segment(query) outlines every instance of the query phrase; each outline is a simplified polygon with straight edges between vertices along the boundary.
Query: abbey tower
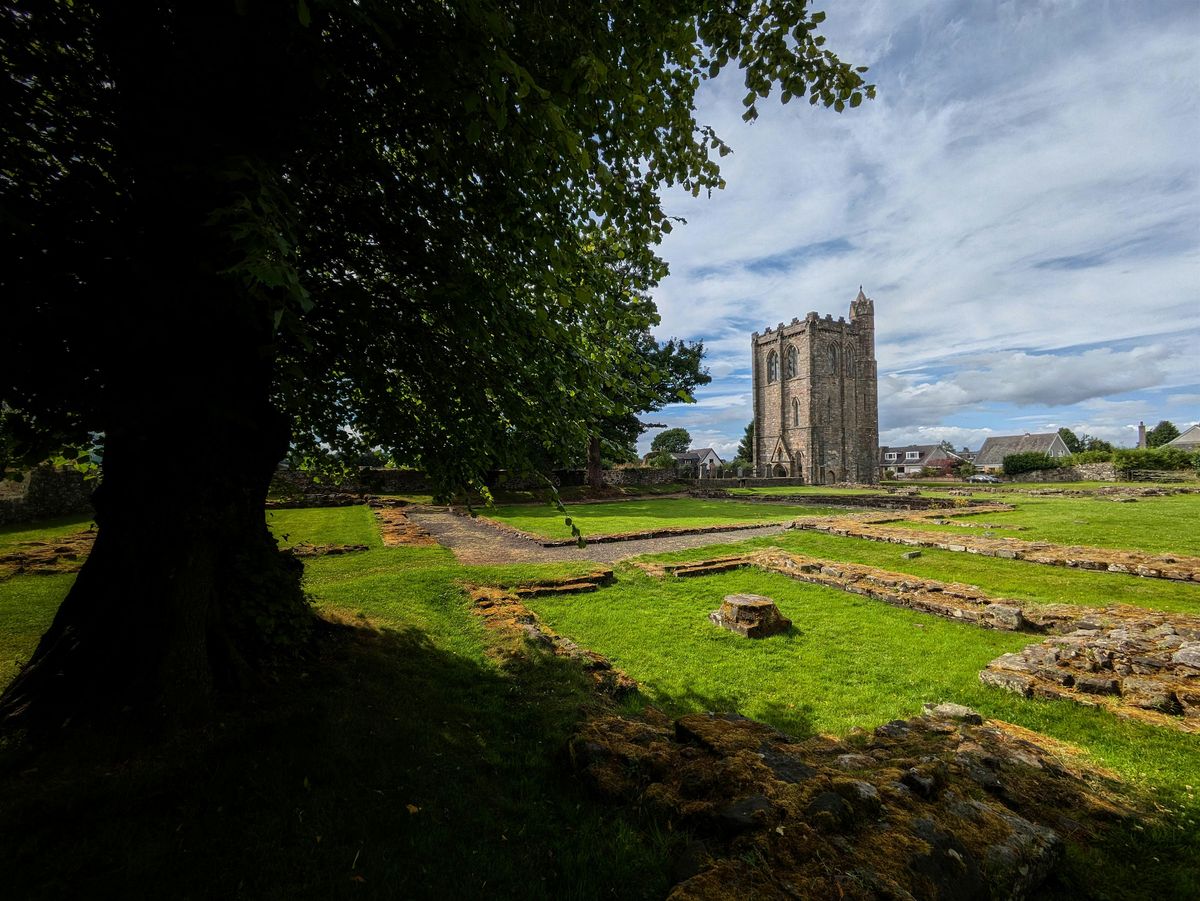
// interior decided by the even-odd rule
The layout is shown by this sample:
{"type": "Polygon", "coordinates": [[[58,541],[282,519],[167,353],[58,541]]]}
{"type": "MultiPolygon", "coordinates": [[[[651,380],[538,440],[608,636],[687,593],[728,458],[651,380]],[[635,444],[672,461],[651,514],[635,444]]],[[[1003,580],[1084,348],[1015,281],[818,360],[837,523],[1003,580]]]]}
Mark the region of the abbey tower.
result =
{"type": "Polygon", "coordinates": [[[873,303],[861,290],[850,306],[849,322],[811,312],[804,318],[752,336],[754,430],[754,476],[802,478],[806,484],[829,484],[840,482],[876,483],[878,476],[878,418],[873,303]]]}

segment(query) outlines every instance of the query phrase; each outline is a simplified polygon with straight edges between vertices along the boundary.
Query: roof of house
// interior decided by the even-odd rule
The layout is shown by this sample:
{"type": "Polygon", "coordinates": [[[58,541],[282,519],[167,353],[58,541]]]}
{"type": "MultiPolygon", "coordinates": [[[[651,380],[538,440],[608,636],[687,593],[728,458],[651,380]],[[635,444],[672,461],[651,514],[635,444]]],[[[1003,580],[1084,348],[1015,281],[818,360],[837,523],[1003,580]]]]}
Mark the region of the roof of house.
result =
{"type": "Polygon", "coordinates": [[[719,462],[724,462],[722,458],[711,448],[694,448],[682,453],[671,453],[676,460],[683,461],[699,461],[704,459],[710,454],[716,457],[719,462]]]}
{"type": "Polygon", "coordinates": [[[1005,457],[1013,454],[1033,452],[1049,453],[1055,441],[1063,442],[1057,432],[1008,436],[993,436],[986,439],[979,451],[974,462],[978,466],[1001,466],[1005,457]]]}
{"type": "Polygon", "coordinates": [[[907,463],[912,464],[919,464],[931,459],[937,459],[944,455],[957,457],[959,455],[949,453],[943,450],[940,445],[909,445],[905,446],[880,446],[879,451],[879,464],[907,463]],[[917,452],[920,456],[915,459],[906,459],[908,452],[917,452]],[[888,460],[885,455],[889,453],[894,453],[898,456],[893,460],[888,460]]]}
{"type": "Polygon", "coordinates": [[[1164,446],[1190,450],[1200,449],[1200,422],[1185,430],[1178,436],[1164,446]]]}

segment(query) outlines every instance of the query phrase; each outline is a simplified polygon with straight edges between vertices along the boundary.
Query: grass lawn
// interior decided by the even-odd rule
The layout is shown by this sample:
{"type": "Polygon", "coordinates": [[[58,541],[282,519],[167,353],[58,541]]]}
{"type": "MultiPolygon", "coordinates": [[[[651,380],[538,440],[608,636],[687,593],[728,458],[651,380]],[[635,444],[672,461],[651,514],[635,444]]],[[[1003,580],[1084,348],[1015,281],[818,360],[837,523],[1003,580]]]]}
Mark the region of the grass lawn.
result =
{"type": "MultiPolygon", "coordinates": [[[[823,516],[843,512],[835,508],[811,506],[758,504],[743,502],[689,498],[662,499],[567,505],[567,514],[586,536],[633,532],[657,529],[737,524],[784,522],[803,516],[823,516]]],[[[480,510],[481,514],[533,534],[554,539],[571,537],[570,528],[559,511],[551,506],[519,505],[502,505],[480,510]]]]}
{"type": "Polygon", "coordinates": [[[606,656],[640,682],[647,697],[673,714],[706,709],[736,711],[801,736],[817,733],[843,734],[855,726],[869,729],[882,722],[919,713],[923,701],[966,703],[986,716],[1022,725],[1083,748],[1093,760],[1153,794],[1171,814],[1170,823],[1150,838],[1133,835],[1100,853],[1073,852],[1064,881],[1096,890],[1099,897],[1195,897],[1200,890],[1200,807],[1191,788],[1200,785],[1200,745],[1195,736],[1126,721],[1064,701],[1030,701],[980,684],[977,673],[992,658],[1030,643],[1030,637],[986,630],[890,606],[836,590],[800,583],[782,576],[745,570],[701,578],[655,580],[633,568],[622,569],[618,583],[597,594],[534,599],[529,604],[554,628],[606,656]],[[772,597],[793,624],[792,632],[753,642],[720,629],[706,619],[725,594],[758,592],[772,597]],[[1146,842],[1155,860],[1147,867],[1136,848],[1146,842]],[[1139,873],[1131,873],[1125,854],[1138,853],[1139,873]]]}
{"type": "MultiPolygon", "coordinates": [[[[96,897],[240,897],[269,899],[366,897],[579,899],[664,897],[671,885],[669,848],[680,838],[632,819],[626,812],[593,801],[563,767],[560,753],[583,710],[593,703],[586,679],[574,665],[549,657],[495,657],[496,640],[470,612],[457,580],[511,584],[590,568],[576,564],[471,569],[459,566],[447,550],[430,547],[382,549],[306,562],[306,586],[320,608],[349,622],[370,623],[376,631],[337,628],[322,644],[322,657],[223,713],[219,728],[144,755],[136,748],[100,746],[82,761],[48,752],[31,772],[19,763],[0,772],[0,862],[13,898],[96,897]]],[[[22,576],[0,583],[0,655],[26,657],[73,578],[22,576]]],[[[320,542],[354,537],[354,507],[287,512],[275,522],[320,542]]],[[[7,662],[0,671],[0,686],[16,672],[7,662]]]]}
{"type": "Polygon", "coordinates": [[[284,547],[303,543],[318,545],[351,545],[364,544],[373,548],[382,548],[382,542],[371,510],[364,505],[343,507],[268,510],[266,514],[268,525],[284,547]]]}
{"type": "MultiPolygon", "coordinates": [[[[373,629],[332,628],[319,657],[246,695],[212,730],[148,755],[136,747],[98,750],[81,761],[47,754],[33,771],[20,763],[0,775],[0,861],[16,897],[96,896],[333,897],[662,898],[672,883],[668,859],[683,837],[591,800],[564,767],[561,752],[578,719],[594,701],[576,667],[541,655],[518,655],[470,612],[460,582],[509,585],[590,570],[586,563],[464,568],[442,547],[382,548],[367,507],[271,511],[267,522],[289,542],[368,544],[366,553],[306,560],[306,589],[328,617],[373,629]]],[[[657,580],[625,565],[615,584],[596,593],[528,600],[550,626],[611,659],[643,685],[644,697],[673,713],[712,709],[740,711],[798,735],[844,732],[917,713],[925,701],[955,701],[1070,743],[1155,797],[1165,820],[1099,845],[1071,844],[1065,871],[1040,898],[1189,898],[1200,896],[1200,744],[1196,737],[1139,724],[1066,702],[1032,701],[980,685],[977,672],[996,655],[1025,646],[1033,637],[976,628],[773,574],[744,570],[702,578],[657,580]],[[706,618],[726,593],[767,593],[795,623],[792,633],[751,642],[714,627],[706,618]]],[[[937,550],[903,561],[904,547],[808,532],[661,555],[678,561],[766,545],[981,587],[999,596],[1093,604],[1122,603],[1200,613],[1200,586],[1044,566],[937,550]]],[[[815,508],[664,499],[572,506],[569,513],[591,534],[697,523],[767,521],[811,514],[815,508]]],[[[31,651],[75,577],[26,575],[0,582],[0,687],[31,651]]],[[[553,508],[508,507],[506,521],[530,531],[565,527],[553,508]]],[[[1069,521],[1072,504],[1103,504],[1089,499],[1049,499],[1069,521]]],[[[1109,505],[1118,513],[1156,509],[1144,502],[1109,505]]],[[[1167,529],[1179,511],[1163,506],[1167,529]]]]}
{"type": "Polygon", "coordinates": [[[0,525],[0,552],[13,549],[13,546],[25,541],[54,538],[73,534],[88,528],[94,523],[90,515],[80,514],[48,519],[32,524],[20,524],[0,525]]]}
{"type": "MultiPolygon", "coordinates": [[[[980,521],[1025,526],[1023,531],[1002,533],[1024,540],[1043,540],[1056,543],[1145,550],[1149,552],[1200,555],[1200,495],[1181,495],[1141,498],[1133,503],[1116,503],[1106,497],[1069,497],[1009,495],[995,498],[1014,505],[1016,509],[1010,512],[980,514],[980,521]]],[[[918,521],[895,524],[918,529],[946,529],[966,534],[975,533],[955,526],[937,527],[918,521]]]]}
{"type": "Polygon", "coordinates": [[[773,536],[650,556],[645,559],[680,561],[703,559],[759,547],[775,547],[824,559],[865,564],[893,571],[949,582],[973,584],[998,597],[1016,598],[1043,603],[1070,603],[1093,606],[1121,603],[1168,611],[1200,613],[1200,585],[1038,564],[935,549],[921,549],[921,557],[907,560],[902,556],[910,547],[807,531],[789,531],[773,536]]]}
{"type": "Polygon", "coordinates": [[[732,487],[727,490],[732,494],[737,496],[774,495],[860,495],[881,494],[886,493],[879,489],[857,488],[846,488],[831,486],[821,486],[783,486],[775,488],[756,487],[752,488],[742,488],[732,487]]]}

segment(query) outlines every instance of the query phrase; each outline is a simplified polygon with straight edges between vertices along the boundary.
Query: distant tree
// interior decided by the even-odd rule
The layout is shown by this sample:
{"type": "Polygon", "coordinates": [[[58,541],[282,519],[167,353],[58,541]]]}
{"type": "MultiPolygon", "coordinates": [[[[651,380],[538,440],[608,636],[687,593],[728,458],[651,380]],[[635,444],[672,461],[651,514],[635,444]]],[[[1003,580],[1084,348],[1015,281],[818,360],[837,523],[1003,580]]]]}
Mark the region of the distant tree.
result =
{"type": "Polygon", "coordinates": [[[651,450],[655,452],[684,453],[689,449],[691,442],[690,432],[682,428],[672,428],[664,431],[655,436],[651,444],[651,450]]]}
{"type": "Polygon", "coordinates": [[[662,450],[652,454],[647,461],[649,465],[658,468],[665,469],[674,468],[676,465],[676,461],[671,452],[666,450],[662,450]]]}
{"type": "Polygon", "coordinates": [[[737,449],[737,459],[749,463],[753,461],[754,431],[754,422],[752,421],[745,427],[745,431],[737,449]]]}
{"type": "Polygon", "coordinates": [[[1094,436],[1086,435],[1082,437],[1083,451],[1093,451],[1110,452],[1115,449],[1112,443],[1094,436]]]}
{"type": "Polygon", "coordinates": [[[1180,431],[1171,421],[1163,420],[1158,423],[1154,428],[1147,432],[1147,446],[1151,448],[1155,448],[1163,446],[1176,438],[1180,435],[1180,431]]]}
{"type": "Polygon", "coordinates": [[[954,466],[954,474],[959,478],[964,479],[976,473],[977,469],[973,463],[965,460],[954,466]]]}
{"type": "Polygon", "coordinates": [[[1074,454],[1086,449],[1084,442],[1070,429],[1066,427],[1062,427],[1057,431],[1060,437],[1066,445],[1070,453],[1074,454]]]}
{"type": "Polygon", "coordinates": [[[943,440],[938,444],[938,448],[948,453],[955,454],[956,452],[952,443],[947,440],[943,440]]]}

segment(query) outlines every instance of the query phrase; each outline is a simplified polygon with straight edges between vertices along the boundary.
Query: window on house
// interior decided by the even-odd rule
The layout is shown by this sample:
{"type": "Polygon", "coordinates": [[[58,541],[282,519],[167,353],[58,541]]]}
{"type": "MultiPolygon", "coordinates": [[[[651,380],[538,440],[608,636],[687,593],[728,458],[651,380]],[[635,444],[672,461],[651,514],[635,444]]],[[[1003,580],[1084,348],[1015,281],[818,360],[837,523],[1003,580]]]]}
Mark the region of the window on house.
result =
{"type": "Polygon", "coordinates": [[[798,366],[797,362],[798,358],[797,352],[794,346],[789,346],[786,357],[786,378],[794,378],[797,374],[798,366]]]}
{"type": "Polygon", "coordinates": [[[893,461],[897,459],[898,455],[894,452],[885,452],[885,460],[893,461]]]}
{"type": "Polygon", "coordinates": [[[767,368],[767,379],[768,383],[778,380],[778,355],[773,351],[768,355],[767,368]]]}
{"type": "Polygon", "coordinates": [[[917,460],[920,458],[920,452],[916,451],[907,451],[904,458],[908,461],[917,460]]]}

